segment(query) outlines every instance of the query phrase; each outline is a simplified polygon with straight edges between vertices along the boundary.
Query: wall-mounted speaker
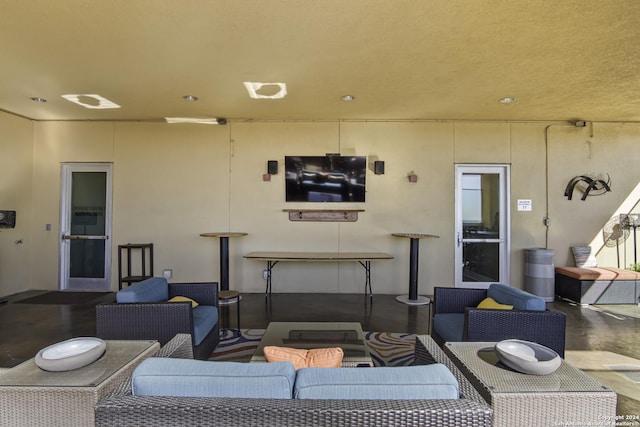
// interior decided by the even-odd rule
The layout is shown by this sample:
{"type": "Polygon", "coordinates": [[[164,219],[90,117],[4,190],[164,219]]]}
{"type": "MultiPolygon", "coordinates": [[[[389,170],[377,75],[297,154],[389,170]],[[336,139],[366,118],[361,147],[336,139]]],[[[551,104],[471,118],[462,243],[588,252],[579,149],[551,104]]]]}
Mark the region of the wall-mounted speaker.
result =
{"type": "Polygon", "coordinates": [[[278,161],[276,160],[269,160],[267,163],[267,173],[270,175],[274,175],[278,173],[278,161]]]}
{"type": "Polygon", "coordinates": [[[374,161],[374,173],[379,175],[380,174],[384,174],[385,172],[385,165],[384,161],[374,161]]]}

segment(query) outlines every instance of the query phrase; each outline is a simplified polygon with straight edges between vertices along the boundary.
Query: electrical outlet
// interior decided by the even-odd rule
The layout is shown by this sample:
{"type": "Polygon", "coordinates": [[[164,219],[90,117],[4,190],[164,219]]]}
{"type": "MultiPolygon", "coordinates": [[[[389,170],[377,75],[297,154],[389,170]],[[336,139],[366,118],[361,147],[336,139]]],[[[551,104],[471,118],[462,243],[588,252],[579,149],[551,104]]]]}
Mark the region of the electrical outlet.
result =
{"type": "Polygon", "coordinates": [[[173,275],[172,269],[164,269],[163,272],[163,277],[166,279],[171,279],[173,275]]]}
{"type": "Polygon", "coordinates": [[[269,275],[269,274],[268,270],[263,270],[263,279],[266,280],[268,279],[269,275]]]}

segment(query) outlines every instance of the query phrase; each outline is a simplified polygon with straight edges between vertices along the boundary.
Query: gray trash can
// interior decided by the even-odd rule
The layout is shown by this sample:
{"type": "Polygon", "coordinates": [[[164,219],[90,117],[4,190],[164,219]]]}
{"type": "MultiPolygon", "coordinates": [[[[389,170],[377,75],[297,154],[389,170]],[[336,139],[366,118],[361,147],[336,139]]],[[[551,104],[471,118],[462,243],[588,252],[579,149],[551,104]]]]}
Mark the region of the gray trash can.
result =
{"type": "Polygon", "coordinates": [[[555,294],[555,275],[553,259],[554,255],[553,249],[535,248],[530,249],[525,249],[525,290],[530,293],[542,298],[547,302],[553,302],[555,294]]]}

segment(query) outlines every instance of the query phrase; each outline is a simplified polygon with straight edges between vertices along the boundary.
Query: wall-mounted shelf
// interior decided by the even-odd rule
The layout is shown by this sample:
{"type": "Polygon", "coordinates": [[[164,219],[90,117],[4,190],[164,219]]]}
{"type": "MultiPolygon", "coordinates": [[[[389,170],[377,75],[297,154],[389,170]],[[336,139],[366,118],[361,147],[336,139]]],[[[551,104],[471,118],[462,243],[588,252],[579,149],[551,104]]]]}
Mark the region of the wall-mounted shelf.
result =
{"type": "Polygon", "coordinates": [[[360,209],[340,209],[332,210],[310,209],[283,209],[283,211],[288,212],[290,221],[305,221],[328,222],[354,222],[358,220],[358,213],[365,211],[360,209]]]}

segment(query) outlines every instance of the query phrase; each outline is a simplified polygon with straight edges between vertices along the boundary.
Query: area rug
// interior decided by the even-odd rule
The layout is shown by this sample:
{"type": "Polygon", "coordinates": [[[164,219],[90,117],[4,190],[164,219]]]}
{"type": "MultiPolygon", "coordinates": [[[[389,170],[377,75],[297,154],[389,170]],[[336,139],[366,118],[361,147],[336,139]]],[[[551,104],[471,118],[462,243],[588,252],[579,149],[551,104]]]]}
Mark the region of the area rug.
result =
{"type": "MultiPolygon", "coordinates": [[[[364,332],[365,339],[375,366],[407,366],[413,362],[416,334],[383,332],[364,332]]],[[[221,340],[209,360],[222,361],[248,362],[257,348],[265,330],[261,329],[241,329],[239,334],[237,330],[222,330],[221,335],[221,340]]]]}
{"type": "Polygon", "coordinates": [[[46,293],[15,302],[15,303],[26,304],[49,304],[64,305],[95,304],[99,302],[110,302],[115,301],[115,294],[111,292],[86,292],[64,291],[51,291],[46,293]]]}

